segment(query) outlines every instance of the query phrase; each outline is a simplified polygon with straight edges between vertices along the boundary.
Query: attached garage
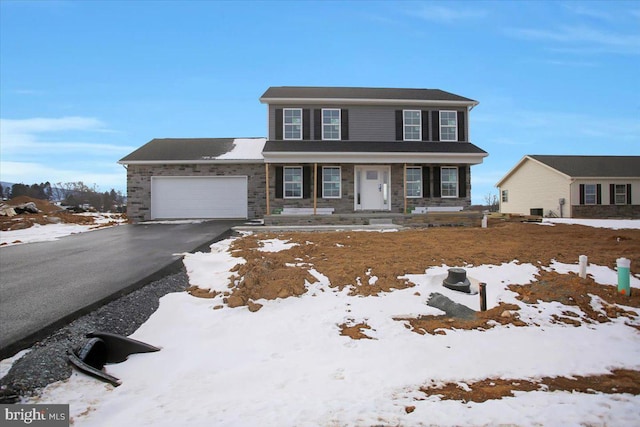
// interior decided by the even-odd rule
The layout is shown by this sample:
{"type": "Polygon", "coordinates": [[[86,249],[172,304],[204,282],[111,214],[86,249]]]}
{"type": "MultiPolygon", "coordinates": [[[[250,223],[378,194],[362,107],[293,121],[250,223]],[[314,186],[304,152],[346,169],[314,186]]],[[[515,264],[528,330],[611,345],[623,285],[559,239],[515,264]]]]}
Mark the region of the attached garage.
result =
{"type": "Polygon", "coordinates": [[[201,177],[187,176],[178,177],[174,176],[152,176],[151,181],[151,219],[215,219],[248,218],[248,176],[217,176],[213,177],[205,176],[201,177]]]}

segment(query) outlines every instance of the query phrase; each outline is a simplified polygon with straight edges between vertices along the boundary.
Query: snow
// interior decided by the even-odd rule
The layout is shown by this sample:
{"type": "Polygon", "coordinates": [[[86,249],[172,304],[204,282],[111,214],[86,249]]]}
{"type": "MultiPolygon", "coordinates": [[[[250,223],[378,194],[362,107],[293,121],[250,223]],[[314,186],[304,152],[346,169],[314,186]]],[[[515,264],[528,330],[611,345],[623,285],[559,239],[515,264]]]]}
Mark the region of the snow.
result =
{"type": "Polygon", "coordinates": [[[640,229],[640,220],[635,220],[629,219],[625,220],[607,219],[585,219],[563,218],[544,218],[542,224],[575,224],[600,228],[623,229],[640,229]]]}
{"type": "Polygon", "coordinates": [[[228,152],[217,157],[217,159],[234,160],[263,160],[262,151],[266,142],[266,138],[238,138],[234,140],[234,145],[231,151],[228,152]]]}
{"type": "MultiPolygon", "coordinates": [[[[424,273],[402,276],[416,286],[371,297],[349,296],[346,287],[342,292],[329,287],[329,279],[312,265],[305,265],[315,281],[307,284],[308,292],[300,297],[258,301],[264,308],[252,314],[246,307],[214,309],[223,298],[200,299],[183,292],[164,295],[157,310],[131,337],[163,348],[159,353],[132,355],[126,362],[106,366],[106,371],[124,381],[117,389],[75,371],[70,379],[52,384],[27,403],[69,403],[75,426],[139,425],[144,426],[251,426],[492,425],[543,425],[548,426],[613,425],[637,425],[640,418],[640,397],[627,394],[591,394],[564,392],[519,392],[512,397],[480,403],[445,400],[419,392],[420,386],[449,381],[462,384],[488,378],[534,379],[538,377],[605,374],[616,368],[640,369],[640,342],[637,331],[624,323],[640,324],[638,317],[576,327],[551,322],[551,315],[578,308],[548,302],[532,307],[518,301],[506,285],[530,283],[541,267],[563,273],[579,269],[577,265],[554,262],[548,266],[525,264],[514,261],[498,265],[465,266],[471,283],[487,282],[487,302],[489,309],[501,302],[521,305],[521,319],[537,326],[500,326],[484,331],[448,330],[445,335],[418,335],[396,318],[441,313],[438,309],[425,305],[430,294],[437,291],[474,309],[479,309],[479,297],[449,290],[441,285],[449,267],[444,265],[427,269],[424,273]],[[371,328],[362,331],[372,339],[355,340],[339,334],[342,322],[351,325],[365,321],[371,328]],[[408,405],[416,408],[411,414],[404,411],[408,405]]],[[[228,251],[232,238],[213,244],[210,253],[185,254],[184,262],[192,285],[224,292],[233,267],[244,260],[233,257],[228,251]]],[[[598,283],[615,284],[616,271],[590,263],[587,270],[598,283]]],[[[292,243],[277,239],[263,240],[261,250],[275,251],[290,248],[292,243]]],[[[632,286],[640,289],[640,280],[632,277],[632,286]]],[[[363,280],[375,280],[369,273],[363,280]]]]}

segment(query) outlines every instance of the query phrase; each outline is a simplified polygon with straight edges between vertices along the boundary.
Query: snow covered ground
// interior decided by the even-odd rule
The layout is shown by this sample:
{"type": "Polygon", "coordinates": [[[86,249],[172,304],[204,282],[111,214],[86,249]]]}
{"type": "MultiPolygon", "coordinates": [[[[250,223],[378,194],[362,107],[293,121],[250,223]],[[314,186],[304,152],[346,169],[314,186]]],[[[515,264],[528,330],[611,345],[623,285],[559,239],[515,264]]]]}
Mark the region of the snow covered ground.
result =
{"type": "MultiPolygon", "coordinates": [[[[222,304],[221,296],[211,299],[196,298],[185,292],[169,294],[161,299],[159,309],[131,337],[163,348],[159,353],[132,355],[126,362],[106,366],[106,372],[123,380],[117,389],[75,371],[70,379],[47,386],[41,396],[24,403],[69,403],[75,426],[249,426],[328,426],[517,425],[574,426],[591,425],[640,426],[640,397],[628,394],[591,394],[564,392],[517,392],[515,396],[480,403],[445,400],[419,392],[420,386],[441,382],[468,382],[490,378],[534,379],[539,377],[604,374],[619,368],[640,369],[640,342],[638,330],[625,325],[626,318],[576,327],[551,322],[551,316],[568,308],[558,303],[539,303],[535,309],[519,301],[506,285],[530,283],[540,268],[550,268],[558,272],[577,271],[577,265],[554,263],[548,266],[513,263],[467,267],[468,277],[488,283],[488,308],[503,302],[521,305],[521,318],[535,327],[498,326],[486,331],[450,330],[444,335],[418,335],[393,318],[442,313],[424,303],[432,292],[439,292],[472,308],[479,309],[479,296],[456,293],[440,286],[448,266],[432,267],[423,273],[405,276],[416,286],[372,297],[348,296],[348,290],[330,289],[327,277],[310,266],[310,272],[315,279],[301,297],[255,301],[265,306],[254,314],[245,307],[213,309],[222,304]],[[355,324],[364,321],[372,328],[364,331],[371,339],[354,340],[340,334],[339,324],[355,324]],[[416,408],[407,414],[407,406],[416,408]]],[[[192,285],[225,292],[231,268],[242,260],[229,255],[230,239],[212,245],[210,253],[185,254],[184,261],[192,285]]],[[[606,267],[590,265],[587,270],[599,284],[616,284],[618,273],[606,267]]],[[[262,249],[277,252],[291,247],[288,242],[270,238],[262,249]]],[[[640,289],[640,279],[631,277],[632,287],[640,289]]],[[[591,226],[611,226],[615,224],[592,221],[591,226]]],[[[640,324],[638,317],[630,322],[640,324]]]]}

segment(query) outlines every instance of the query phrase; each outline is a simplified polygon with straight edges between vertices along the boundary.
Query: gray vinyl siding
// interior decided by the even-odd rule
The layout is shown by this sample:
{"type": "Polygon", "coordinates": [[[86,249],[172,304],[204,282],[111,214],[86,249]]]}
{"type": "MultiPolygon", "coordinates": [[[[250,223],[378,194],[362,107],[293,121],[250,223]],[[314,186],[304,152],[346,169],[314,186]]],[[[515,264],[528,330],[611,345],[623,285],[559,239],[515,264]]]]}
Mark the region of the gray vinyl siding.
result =
{"type": "MultiPolygon", "coordinates": [[[[440,110],[467,112],[465,108],[441,107],[392,106],[344,106],[332,104],[322,105],[279,105],[269,104],[268,112],[269,139],[276,140],[275,125],[275,109],[294,108],[310,109],[310,120],[311,138],[315,139],[313,132],[314,126],[314,109],[331,108],[341,108],[349,110],[349,141],[395,141],[395,110],[415,110],[428,111],[429,125],[429,134],[425,141],[432,141],[432,116],[440,110]]],[[[465,134],[468,142],[469,128],[468,114],[465,114],[465,134]]]]}

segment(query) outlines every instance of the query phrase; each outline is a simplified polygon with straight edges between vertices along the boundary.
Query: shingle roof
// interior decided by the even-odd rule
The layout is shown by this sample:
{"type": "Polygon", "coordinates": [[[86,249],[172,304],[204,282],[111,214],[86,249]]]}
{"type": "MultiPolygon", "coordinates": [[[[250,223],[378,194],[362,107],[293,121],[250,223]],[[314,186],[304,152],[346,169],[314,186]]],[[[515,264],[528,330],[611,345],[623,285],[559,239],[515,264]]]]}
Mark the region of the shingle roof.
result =
{"type": "Polygon", "coordinates": [[[182,161],[189,162],[193,161],[232,160],[246,161],[251,160],[262,161],[261,153],[266,138],[164,138],[162,139],[154,139],[123,158],[118,162],[124,164],[140,162],[177,162],[182,161]]]}
{"type": "Polygon", "coordinates": [[[352,87],[313,87],[281,86],[279,87],[271,87],[264,93],[260,99],[263,102],[270,100],[299,98],[302,99],[348,99],[355,100],[359,99],[366,100],[401,100],[424,101],[444,101],[466,103],[470,105],[474,105],[478,103],[477,101],[447,92],[437,89],[384,88],[352,87]]]}
{"type": "Polygon", "coordinates": [[[528,155],[530,157],[571,177],[640,177],[640,156],[591,156],[569,155],[528,155]]]}
{"type": "Polygon", "coordinates": [[[332,152],[345,153],[448,153],[473,154],[486,154],[486,152],[478,147],[471,143],[457,142],[423,142],[401,141],[386,142],[332,141],[292,141],[270,140],[266,142],[263,152],[267,153],[274,152],[319,153],[328,153],[332,152]]]}

